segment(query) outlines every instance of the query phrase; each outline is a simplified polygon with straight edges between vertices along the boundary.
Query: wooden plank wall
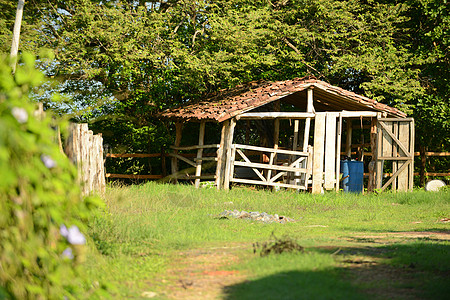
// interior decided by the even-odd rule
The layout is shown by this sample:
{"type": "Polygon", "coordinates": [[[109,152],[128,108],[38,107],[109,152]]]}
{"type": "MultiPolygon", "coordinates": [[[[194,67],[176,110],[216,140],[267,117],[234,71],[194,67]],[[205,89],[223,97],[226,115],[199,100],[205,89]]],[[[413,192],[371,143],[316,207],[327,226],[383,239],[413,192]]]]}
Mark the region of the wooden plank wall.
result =
{"type": "Polygon", "coordinates": [[[335,113],[329,112],[331,113],[326,113],[326,120],[325,143],[325,170],[324,189],[330,190],[335,188],[336,180],[336,120],[340,113],[335,113]]]}
{"type": "Polygon", "coordinates": [[[339,113],[335,112],[329,112],[327,113],[316,113],[314,129],[314,138],[312,176],[312,193],[321,193],[324,189],[327,190],[339,189],[339,175],[340,145],[342,120],[339,113]]]}
{"type": "Polygon", "coordinates": [[[324,162],[324,154],[325,146],[324,148],[325,136],[326,113],[316,113],[314,129],[314,146],[313,153],[312,190],[313,194],[321,193],[322,191],[323,176],[324,162]]]}

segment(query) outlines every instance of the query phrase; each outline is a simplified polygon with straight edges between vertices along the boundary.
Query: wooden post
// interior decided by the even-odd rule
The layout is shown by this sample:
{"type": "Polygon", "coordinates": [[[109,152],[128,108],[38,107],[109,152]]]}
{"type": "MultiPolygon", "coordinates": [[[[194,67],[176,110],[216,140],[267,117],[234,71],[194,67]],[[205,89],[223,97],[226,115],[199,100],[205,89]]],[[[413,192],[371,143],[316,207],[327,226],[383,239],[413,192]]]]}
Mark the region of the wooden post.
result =
{"type": "Polygon", "coordinates": [[[425,185],[425,177],[426,163],[427,157],[426,159],[426,154],[427,148],[424,146],[420,146],[421,167],[420,170],[420,183],[423,188],[425,185]]]}
{"type": "Polygon", "coordinates": [[[352,122],[350,118],[347,118],[346,121],[346,146],[345,153],[346,151],[346,156],[350,158],[351,157],[352,135],[352,122]]]}
{"type": "Polygon", "coordinates": [[[166,167],[166,155],[164,146],[161,146],[161,173],[163,178],[167,176],[166,167]]]}
{"type": "MultiPolygon", "coordinates": [[[[294,120],[294,127],[293,146],[293,151],[297,151],[298,147],[299,129],[299,120],[294,120]]],[[[299,172],[295,172],[297,173],[294,173],[294,180],[289,183],[293,184],[298,185],[299,181],[299,179],[295,178],[301,174],[299,172]]],[[[299,167],[298,163],[296,167],[299,167]]],[[[292,157],[291,160],[292,162],[292,157]]]]}
{"type": "MultiPolygon", "coordinates": [[[[402,166],[404,162],[399,162],[394,160],[393,162],[392,160],[392,172],[393,174],[397,172],[398,168],[402,166]]],[[[392,122],[393,133],[395,137],[399,138],[399,122],[392,122]]],[[[392,151],[393,157],[397,157],[398,151],[398,145],[395,145],[397,144],[393,142],[392,145],[392,151]]],[[[397,188],[397,178],[400,178],[398,177],[394,179],[392,185],[392,190],[396,190],[397,188]]]]}
{"type": "MultiPolygon", "coordinates": [[[[199,148],[197,151],[196,171],[195,176],[201,176],[202,160],[203,148],[199,148]]],[[[199,147],[204,145],[205,125],[206,121],[202,121],[200,124],[199,133],[199,138],[198,143],[199,147]]],[[[196,178],[195,181],[195,187],[199,189],[200,183],[200,178],[196,178]]]]}
{"type": "Polygon", "coordinates": [[[338,117],[338,113],[330,112],[326,114],[325,147],[325,168],[324,189],[329,190],[335,188],[336,178],[336,118],[338,117]]]}
{"type": "Polygon", "coordinates": [[[339,117],[337,134],[336,151],[336,177],[335,175],[336,180],[336,184],[335,186],[336,192],[338,192],[340,187],[339,185],[340,183],[340,158],[341,148],[342,128],[342,115],[343,114],[339,113],[339,117]]]}
{"type": "Polygon", "coordinates": [[[94,192],[101,194],[104,194],[105,188],[105,179],[103,157],[103,140],[100,134],[94,136],[92,131],[88,129],[88,124],[71,124],[69,128],[69,135],[66,141],[66,154],[71,161],[77,166],[78,172],[78,176],[77,180],[81,187],[82,196],[86,196],[94,192]]]}
{"type": "MultiPolygon", "coordinates": [[[[280,121],[278,118],[274,119],[274,130],[273,139],[274,149],[276,150],[278,149],[279,137],[279,133],[280,121]]],[[[271,153],[269,161],[269,165],[277,164],[276,163],[277,159],[276,158],[277,152],[276,154],[276,151],[271,153]]],[[[274,111],[279,113],[280,109],[280,102],[279,100],[274,103],[274,111]]],[[[273,171],[269,169],[267,173],[267,181],[269,181],[271,177],[273,171]]]]}
{"type": "MultiPolygon", "coordinates": [[[[182,135],[182,129],[183,125],[182,123],[177,121],[175,124],[176,130],[176,136],[174,146],[178,147],[179,146],[180,146],[182,135]]],[[[174,157],[172,157],[171,162],[172,163],[171,170],[173,175],[175,175],[178,171],[178,159],[174,157]]],[[[178,150],[174,150],[174,153],[177,154],[178,152],[178,150]]],[[[177,182],[176,178],[175,177],[174,182],[177,182]]]]}
{"type": "Polygon", "coordinates": [[[411,191],[413,190],[414,178],[414,161],[415,141],[415,126],[414,119],[412,119],[412,120],[410,123],[410,145],[409,150],[412,157],[412,160],[409,166],[409,190],[411,191]]]}
{"type": "Polygon", "coordinates": [[[223,122],[221,133],[221,139],[218,150],[217,151],[217,158],[218,162],[216,168],[216,185],[217,189],[221,189],[223,187],[224,179],[224,174],[226,163],[226,137],[229,130],[230,122],[231,121],[227,120],[223,122]]]}
{"type": "Polygon", "coordinates": [[[235,117],[230,120],[230,123],[227,135],[225,140],[226,142],[226,149],[224,149],[226,154],[226,165],[225,169],[224,180],[223,189],[228,190],[230,185],[230,176],[233,174],[230,174],[232,169],[232,165],[231,164],[233,163],[232,158],[232,146],[233,142],[234,130],[236,123],[235,117]]]}
{"type": "MultiPolygon", "coordinates": [[[[395,136],[395,126],[398,127],[398,138],[401,143],[406,146],[409,151],[409,147],[410,131],[408,123],[402,122],[394,122],[394,134],[395,136]],[[395,125],[397,123],[397,126],[395,125]]],[[[409,187],[408,185],[409,175],[409,170],[405,170],[405,171],[399,174],[397,178],[393,183],[393,190],[394,188],[394,184],[397,183],[398,185],[396,188],[400,191],[407,191],[409,187]]],[[[404,161],[397,161],[398,168],[401,168],[404,164],[409,163],[404,161]]],[[[397,146],[395,146],[393,156],[396,157],[397,155],[397,146]]],[[[395,168],[394,174],[398,170],[395,168]]],[[[402,150],[399,151],[403,152],[402,150]]]]}
{"type": "MultiPolygon", "coordinates": [[[[305,129],[303,143],[303,150],[305,153],[308,149],[309,140],[310,128],[311,118],[306,118],[305,121],[305,129]]],[[[312,112],[314,111],[313,100],[313,88],[312,90],[311,88],[307,90],[307,112],[312,112]]]]}
{"type": "Polygon", "coordinates": [[[374,192],[376,188],[376,173],[375,173],[377,154],[377,120],[372,118],[371,122],[370,135],[370,140],[372,156],[371,162],[369,164],[369,173],[368,188],[368,192],[374,192]]]}
{"type": "Polygon", "coordinates": [[[248,145],[249,145],[250,135],[250,120],[247,120],[246,123],[246,127],[245,140],[245,144],[248,145]]]}
{"type": "Polygon", "coordinates": [[[324,160],[324,147],[325,131],[325,127],[326,113],[316,113],[315,121],[314,140],[313,170],[313,174],[312,194],[322,193],[323,174],[324,160]]]}
{"type": "Polygon", "coordinates": [[[382,186],[383,176],[384,160],[379,159],[380,155],[382,158],[383,154],[383,132],[378,120],[379,119],[381,118],[381,113],[377,118],[377,140],[376,144],[377,148],[376,155],[377,153],[376,160],[376,188],[380,190],[382,186]]]}
{"type": "MultiPolygon", "coordinates": [[[[305,124],[303,140],[303,150],[304,152],[308,151],[309,139],[310,134],[311,118],[306,118],[305,120],[305,124]]],[[[310,88],[307,91],[307,112],[314,112],[313,97],[313,90],[314,89],[310,88]]],[[[306,175],[302,175],[301,179],[305,184],[305,186],[307,186],[307,182],[306,181],[308,180],[306,175]]],[[[303,162],[301,167],[305,168],[307,163],[308,162],[303,162]]]]}

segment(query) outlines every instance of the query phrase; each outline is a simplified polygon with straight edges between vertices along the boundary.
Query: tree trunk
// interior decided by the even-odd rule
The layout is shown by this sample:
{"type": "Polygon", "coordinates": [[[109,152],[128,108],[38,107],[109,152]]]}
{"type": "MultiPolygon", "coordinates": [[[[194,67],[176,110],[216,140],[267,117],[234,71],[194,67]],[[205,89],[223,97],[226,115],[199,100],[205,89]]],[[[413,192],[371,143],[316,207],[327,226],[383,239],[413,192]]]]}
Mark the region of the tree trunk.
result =
{"type": "Polygon", "coordinates": [[[21,25],[23,13],[23,10],[25,2],[24,0],[19,0],[16,12],[16,16],[15,21],[13,33],[12,43],[10,56],[11,58],[11,64],[13,75],[15,72],[17,58],[19,42],[21,25]]]}

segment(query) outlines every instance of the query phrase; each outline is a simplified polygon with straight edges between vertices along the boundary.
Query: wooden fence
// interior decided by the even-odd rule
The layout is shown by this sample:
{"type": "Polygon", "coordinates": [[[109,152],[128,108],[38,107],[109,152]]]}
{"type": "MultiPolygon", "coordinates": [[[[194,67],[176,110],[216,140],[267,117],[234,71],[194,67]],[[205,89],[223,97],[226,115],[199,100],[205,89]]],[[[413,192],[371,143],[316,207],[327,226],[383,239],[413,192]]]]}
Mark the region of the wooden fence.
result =
{"type": "Polygon", "coordinates": [[[69,135],[66,141],[65,153],[72,162],[77,166],[78,172],[78,180],[81,186],[83,196],[84,195],[88,195],[95,192],[103,195],[105,191],[105,179],[103,157],[103,139],[101,134],[93,135],[92,131],[88,129],[88,124],[70,124],[69,129],[69,135]]]}
{"type": "MultiPolygon", "coordinates": [[[[167,174],[166,165],[166,157],[172,157],[173,155],[165,152],[164,147],[160,153],[119,153],[121,154],[107,153],[105,158],[161,158],[161,174],[154,174],[152,175],[148,174],[144,175],[138,174],[124,174],[106,173],[105,176],[107,178],[134,179],[141,179],[146,180],[151,179],[156,180],[164,178],[167,174]]],[[[195,158],[197,154],[191,153],[177,154],[184,158],[195,158]]]]}
{"type": "MultiPolygon", "coordinates": [[[[132,154],[130,153],[116,154],[110,153],[106,154],[106,158],[161,158],[162,164],[162,175],[147,175],[125,174],[118,174],[106,173],[106,178],[136,179],[140,180],[141,179],[145,180],[152,179],[156,180],[164,178],[166,175],[165,164],[165,158],[172,156],[162,150],[161,153],[151,153],[147,154],[141,153],[132,154]]],[[[422,167],[420,172],[415,172],[413,176],[422,176],[428,176],[435,177],[440,176],[444,177],[446,176],[450,176],[450,170],[446,172],[422,172],[422,167]]],[[[426,160],[426,157],[450,157],[450,152],[425,152],[424,154],[426,160]]],[[[197,154],[191,153],[177,154],[186,158],[195,158],[197,154]]],[[[414,155],[416,157],[423,157],[420,152],[415,152],[414,155]]],[[[369,152],[365,152],[364,155],[367,156],[373,155],[369,152]]],[[[392,173],[384,173],[385,176],[392,176],[392,173]]],[[[346,154],[345,152],[341,152],[342,155],[346,154]]],[[[251,153],[251,155],[255,155],[257,153],[251,153]]],[[[356,152],[352,152],[352,154],[356,154],[356,152]]],[[[369,175],[365,173],[364,175],[369,175]]]]}

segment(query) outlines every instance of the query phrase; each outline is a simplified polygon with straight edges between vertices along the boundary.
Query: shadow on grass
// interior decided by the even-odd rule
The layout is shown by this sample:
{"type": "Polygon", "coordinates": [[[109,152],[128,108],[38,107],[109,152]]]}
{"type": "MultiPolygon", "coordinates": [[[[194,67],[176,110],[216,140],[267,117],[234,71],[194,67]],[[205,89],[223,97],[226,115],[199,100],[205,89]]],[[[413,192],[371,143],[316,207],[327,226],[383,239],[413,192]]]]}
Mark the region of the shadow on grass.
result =
{"type": "Polygon", "coordinates": [[[225,299],[282,299],[367,299],[367,295],[361,294],[358,289],[349,282],[341,281],[336,275],[326,271],[292,271],[279,273],[265,277],[229,286],[224,288],[225,299]]]}
{"type": "Polygon", "coordinates": [[[341,266],[322,271],[292,271],[277,273],[230,286],[224,288],[225,299],[385,299],[447,299],[450,292],[450,244],[421,241],[407,244],[393,244],[388,246],[331,248],[327,247],[309,248],[307,252],[327,253],[334,256],[341,266]],[[359,258],[353,259],[354,255],[359,258]],[[374,261],[374,257],[379,259],[374,261]]]}

